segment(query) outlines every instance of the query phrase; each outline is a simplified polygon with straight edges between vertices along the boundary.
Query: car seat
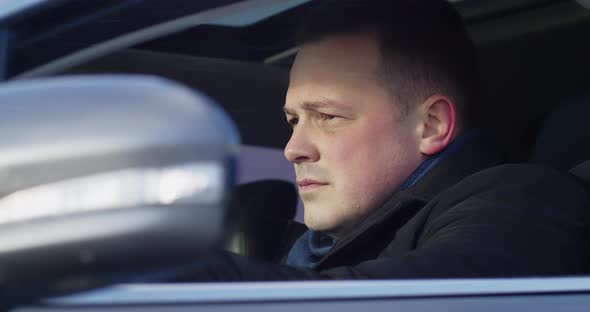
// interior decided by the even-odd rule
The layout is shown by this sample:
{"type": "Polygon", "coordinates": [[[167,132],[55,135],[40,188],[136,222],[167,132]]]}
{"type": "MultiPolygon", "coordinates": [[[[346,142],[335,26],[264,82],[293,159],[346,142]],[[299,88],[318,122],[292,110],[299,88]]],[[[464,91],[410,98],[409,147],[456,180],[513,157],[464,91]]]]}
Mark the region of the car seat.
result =
{"type": "Polygon", "coordinates": [[[297,199],[298,199],[295,187],[292,183],[280,180],[263,180],[244,184],[237,187],[233,210],[235,215],[230,216],[232,226],[226,242],[226,249],[239,254],[276,262],[283,256],[284,248],[289,244],[286,240],[293,236],[292,232],[297,227],[293,219],[296,213],[297,199]]]}
{"type": "Polygon", "coordinates": [[[548,115],[538,135],[530,160],[534,163],[543,164],[562,170],[569,170],[590,159],[590,131],[588,128],[588,116],[590,116],[590,94],[577,97],[567,101],[548,115]]]}

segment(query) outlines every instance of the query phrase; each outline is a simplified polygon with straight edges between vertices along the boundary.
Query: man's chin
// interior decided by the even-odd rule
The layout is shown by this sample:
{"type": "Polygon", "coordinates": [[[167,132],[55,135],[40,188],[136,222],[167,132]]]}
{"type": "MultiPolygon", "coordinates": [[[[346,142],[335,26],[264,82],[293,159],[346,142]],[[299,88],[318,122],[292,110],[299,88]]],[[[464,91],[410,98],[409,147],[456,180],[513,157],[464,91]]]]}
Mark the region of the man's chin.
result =
{"type": "Polygon", "coordinates": [[[311,230],[319,232],[325,232],[332,231],[334,227],[330,224],[322,220],[318,220],[318,218],[308,217],[306,216],[304,221],[306,226],[311,230]]]}
{"type": "Polygon", "coordinates": [[[321,195],[326,191],[321,188],[316,188],[318,189],[309,190],[305,191],[299,190],[299,194],[301,198],[304,203],[314,203],[321,199],[321,195]]]}
{"type": "Polygon", "coordinates": [[[335,220],[324,220],[328,218],[321,218],[305,217],[304,221],[306,226],[311,230],[324,233],[334,237],[341,232],[341,227],[333,222],[335,220]]]}

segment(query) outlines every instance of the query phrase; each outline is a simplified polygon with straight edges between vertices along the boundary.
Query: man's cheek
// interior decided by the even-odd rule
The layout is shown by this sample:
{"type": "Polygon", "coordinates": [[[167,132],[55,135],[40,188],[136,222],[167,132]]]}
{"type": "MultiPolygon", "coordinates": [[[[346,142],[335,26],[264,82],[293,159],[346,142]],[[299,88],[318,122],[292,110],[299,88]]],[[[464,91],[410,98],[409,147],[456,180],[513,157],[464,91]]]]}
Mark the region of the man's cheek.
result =
{"type": "Polygon", "coordinates": [[[362,159],[363,151],[363,146],[367,143],[362,136],[361,138],[358,133],[348,132],[343,134],[337,138],[326,143],[331,147],[331,157],[335,165],[346,168],[338,168],[342,170],[346,170],[348,166],[353,165],[362,159]]]}

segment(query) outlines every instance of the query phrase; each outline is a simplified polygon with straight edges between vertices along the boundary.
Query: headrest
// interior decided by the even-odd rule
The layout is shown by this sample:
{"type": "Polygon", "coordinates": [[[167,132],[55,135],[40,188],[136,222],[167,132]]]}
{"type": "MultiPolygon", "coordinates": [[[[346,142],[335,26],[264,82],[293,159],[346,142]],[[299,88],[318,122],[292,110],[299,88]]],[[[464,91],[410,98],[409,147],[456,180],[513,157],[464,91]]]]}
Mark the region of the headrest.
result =
{"type": "Polygon", "coordinates": [[[297,193],[294,185],[289,182],[278,180],[263,180],[240,185],[236,191],[234,215],[230,215],[230,222],[234,223],[233,227],[226,240],[226,249],[235,253],[270,261],[274,261],[280,258],[283,252],[285,240],[290,230],[291,220],[295,217],[297,202],[297,193]]]}
{"type": "Polygon", "coordinates": [[[590,159],[590,114],[590,94],[578,97],[566,102],[548,115],[538,136],[531,158],[531,162],[543,164],[562,170],[568,170],[590,159]]]}
{"type": "Polygon", "coordinates": [[[257,218],[264,218],[269,217],[275,220],[292,220],[295,216],[298,196],[295,187],[292,183],[280,180],[262,180],[244,184],[237,187],[236,192],[237,201],[243,214],[248,216],[241,216],[248,219],[257,218]]]}

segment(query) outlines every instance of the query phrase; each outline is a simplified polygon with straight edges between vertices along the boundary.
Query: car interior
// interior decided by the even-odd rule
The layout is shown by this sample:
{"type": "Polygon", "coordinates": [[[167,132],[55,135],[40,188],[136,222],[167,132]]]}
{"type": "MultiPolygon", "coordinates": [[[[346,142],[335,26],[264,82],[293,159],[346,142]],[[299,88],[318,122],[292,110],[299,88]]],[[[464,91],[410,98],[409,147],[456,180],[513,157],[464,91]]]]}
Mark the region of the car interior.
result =
{"type": "MultiPolygon", "coordinates": [[[[563,170],[568,170],[590,158],[585,142],[590,135],[586,129],[584,119],[590,103],[588,76],[590,69],[590,41],[586,40],[590,27],[590,10],[576,1],[544,1],[540,0],[496,1],[455,1],[479,52],[482,87],[480,101],[476,115],[480,130],[499,145],[510,162],[531,162],[545,164],[563,170]]],[[[289,70],[297,50],[293,34],[298,19],[310,5],[304,3],[250,24],[213,23],[200,25],[115,52],[58,73],[63,74],[129,73],[155,75],[178,81],[205,93],[223,106],[237,124],[244,146],[260,147],[275,152],[267,158],[242,153],[243,163],[258,163],[261,171],[265,171],[264,164],[273,159],[289,167],[280,154],[290,135],[290,130],[283,117],[282,108],[288,83],[289,70]]],[[[241,209],[248,211],[263,210],[268,199],[252,195],[261,191],[254,191],[241,209]]],[[[234,240],[233,249],[246,254],[265,254],[253,243],[247,243],[243,235],[241,245],[234,240]]],[[[289,195],[274,205],[291,208],[296,205],[289,195]]],[[[290,192],[289,185],[266,181],[280,192],[290,192]]],[[[136,21],[149,20],[152,12],[137,12],[136,21]]],[[[98,19],[96,28],[109,27],[114,21],[98,19]]],[[[293,181],[292,177],[279,173],[270,179],[293,181]]],[[[237,193],[243,194],[248,189],[254,190],[253,185],[244,184],[237,193]]],[[[69,38],[61,38],[66,44],[80,39],[79,34],[69,38]]],[[[301,203],[297,209],[297,220],[301,222],[301,203]]],[[[125,25],[125,21],[117,21],[117,26],[125,25]]]]}
{"type": "MultiPolygon", "coordinates": [[[[59,10],[59,1],[54,2],[30,24],[16,18],[10,33],[0,31],[0,49],[10,39],[18,43],[0,62],[0,75],[6,79],[22,80],[37,78],[84,75],[137,74],[160,77],[177,83],[179,93],[187,85],[206,104],[211,99],[220,105],[237,126],[241,141],[237,181],[237,185],[225,221],[223,245],[227,250],[265,260],[276,261],[285,253],[286,237],[296,237],[303,219],[302,205],[298,197],[291,165],[284,158],[282,151],[292,131],[284,119],[283,107],[289,80],[289,71],[298,50],[294,38],[295,25],[311,4],[309,0],[286,0],[263,12],[238,12],[230,16],[198,22],[188,28],[143,40],[141,31],[163,21],[175,20],[191,12],[201,12],[236,3],[230,0],[176,1],[145,0],[141,10],[121,10],[121,14],[109,14],[138,1],[124,1],[109,4],[108,9],[95,13],[92,8],[104,1],[74,2],[68,11],[59,10]],[[109,43],[71,63],[58,61],[55,66],[44,67],[49,61],[101,42],[109,43]],[[114,37],[138,31],[135,43],[126,45],[108,41],[114,37]]],[[[476,113],[478,128],[498,144],[509,162],[538,163],[568,172],[590,187],[590,151],[586,143],[590,137],[586,118],[590,110],[590,40],[590,2],[585,0],[449,0],[457,7],[478,49],[481,69],[481,90],[476,113]]],[[[143,305],[148,300],[165,300],[174,305],[185,299],[211,304],[211,294],[221,300],[234,300],[225,289],[204,285],[196,295],[193,288],[147,289],[122,288],[123,297],[110,294],[97,301],[111,305],[114,299],[124,303],[132,297],[143,305]],[[146,296],[151,290],[155,297],[146,296]]],[[[74,279],[59,294],[96,287],[74,279]]],[[[40,267],[47,262],[60,263],[35,255],[28,263],[40,267]]],[[[175,216],[184,222],[186,233],[196,230],[189,218],[175,216]]],[[[292,299],[293,289],[284,289],[288,297],[280,297],[280,305],[292,299]]],[[[164,224],[176,235],[178,219],[164,224]]],[[[37,294],[26,294],[20,300],[43,297],[47,294],[41,291],[37,294]]],[[[122,248],[131,257],[143,257],[142,253],[122,248]]],[[[29,273],[23,262],[14,262],[25,274],[29,273]]],[[[0,310],[3,297],[12,295],[4,289],[0,294],[0,310]]],[[[120,263],[113,261],[108,269],[119,269],[120,263]]],[[[155,262],[166,256],[150,253],[155,262]]],[[[83,264],[82,259],[71,259],[75,265],[83,264]]],[[[44,275],[38,274],[35,278],[45,283],[44,275]]],[[[175,249],[165,241],[158,241],[161,245],[175,249]]],[[[87,298],[73,305],[87,304],[87,298]]],[[[250,286],[243,288],[235,288],[237,294],[250,286]]],[[[158,245],[145,239],[144,244],[158,245]]],[[[124,125],[140,132],[134,125],[124,125]]],[[[580,286],[585,294],[590,288],[580,286]]],[[[94,104],[103,97],[96,96],[94,104]]]]}
{"type": "MultiPolygon", "coordinates": [[[[590,158],[585,143],[590,134],[586,129],[584,120],[590,104],[588,77],[590,70],[590,42],[586,39],[590,30],[590,10],[579,0],[464,0],[453,2],[462,15],[479,52],[482,87],[477,113],[479,128],[502,148],[509,161],[542,163],[563,170],[570,170],[590,158]]],[[[266,17],[248,22],[223,21],[198,25],[191,28],[112,52],[87,62],[50,74],[55,75],[127,73],[159,76],[177,81],[209,96],[223,107],[237,124],[243,146],[263,148],[269,151],[268,158],[243,154],[245,163],[257,163],[262,172],[270,158],[280,158],[284,166],[289,167],[280,152],[289,138],[290,128],[284,120],[282,109],[289,78],[289,70],[297,50],[293,35],[296,23],[309,7],[310,2],[302,1],[300,5],[290,6],[266,17]]],[[[271,181],[249,181],[238,188],[238,197],[242,196],[246,211],[258,211],[253,216],[267,214],[262,210],[270,203],[289,208],[277,218],[296,214],[301,222],[300,209],[293,197],[293,186],[279,180],[293,181],[292,177],[281,173],[277,176],[260,175],[271,181]],[[257,196],[266,192],[262,189],[272,189],[273,196],[257,196]]],[[[155,14],[162,12],[162,7],[155,7],[151,10],[135,12],[132,19],[99,18],[93,23],[94,35],[106,36],[109,28],[130,29],[142,24],[149,25],[155,14]]],[[[81,44],[89,34],[73,30],[52,38],[50,34],[25,43],[25,47],[49,45],[57,45],[64,50],[81,44]]],[[[228,240],[234,250],[270,259],[274,254],[243,238],[249,235],[228,240]]],[[[23,52],[22,56],[16,55],[12,72],[42,61],[40,57],[23,52]]],[[[244,233],[253,231],[245,224],[235,224],[244,233]]],[[[182,11],[182,5],[178,4],[169,10],[182,11]]],[[[41,29],[44,25],[32,25],[29,30],[41,29]]],[[[58,17],[47,19],[50,24],[58,17]]]]}

